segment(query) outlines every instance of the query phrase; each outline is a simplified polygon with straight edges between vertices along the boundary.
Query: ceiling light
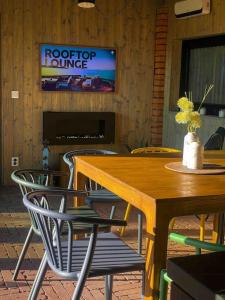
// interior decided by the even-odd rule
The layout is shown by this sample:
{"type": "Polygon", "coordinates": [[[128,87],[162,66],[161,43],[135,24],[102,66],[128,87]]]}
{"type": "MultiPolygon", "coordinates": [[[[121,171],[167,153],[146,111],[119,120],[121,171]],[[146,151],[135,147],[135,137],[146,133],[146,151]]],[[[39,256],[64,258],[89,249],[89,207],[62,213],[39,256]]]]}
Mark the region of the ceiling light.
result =
{"type": "Polygon", "coordinates": [[[78,6],[82,8],[91,8],[95,7],[95,0],[78,0],[78,6]]]}

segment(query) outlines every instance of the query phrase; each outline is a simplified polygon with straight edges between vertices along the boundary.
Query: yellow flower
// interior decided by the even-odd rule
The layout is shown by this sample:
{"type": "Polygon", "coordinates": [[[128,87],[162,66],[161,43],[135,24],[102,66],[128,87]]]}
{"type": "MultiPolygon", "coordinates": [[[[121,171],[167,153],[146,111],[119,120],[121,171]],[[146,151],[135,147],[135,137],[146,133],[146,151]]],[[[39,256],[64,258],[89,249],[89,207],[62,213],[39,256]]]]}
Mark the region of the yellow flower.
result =
{"type": "MultiPolygon", "coordinates": [[[[178,107],[180,108],[180,112],[177,113],[175,117],[176,122],[179,123],[183,124],[187,124],[187,128],[188,132],[196,132],[196,129],[201,127],[202,121],[201,122],[201,117],[199,113],[201,107],[207,96],[214,86],[215,85],[210,85],[205,87],[205,91],[201,102],[199,107],[197,111],[194,111],[194,106],[192,101],[191,101],[186,97],[181,97],[177,102],[178,107]]],[[[192,100],[192,94],[190,91],[189,94],[192,100]]]]}
{"type": "Polygon", "coordinates": [[[190,119],[191,117],[190,123],[191,127],[196,128],[200,128],[201,126],[201,118],[200,114],[196,111],[190,113],[190,119]]]}
{"type": "Polygon", "coordinates": [[[184,97],[183,97],[179,99],[177,103],[178,106],[181,110],[186,111],[193,111],[193,102],[189,101],[188,98],[184,97]]]}
{"type": "Polygon", "coordinates": [[[191,121],[191,113],[187,111],[183,111],[185,112],[178,112],[175,117],[176,122],[178,123],[185,124],[191,121]]]}

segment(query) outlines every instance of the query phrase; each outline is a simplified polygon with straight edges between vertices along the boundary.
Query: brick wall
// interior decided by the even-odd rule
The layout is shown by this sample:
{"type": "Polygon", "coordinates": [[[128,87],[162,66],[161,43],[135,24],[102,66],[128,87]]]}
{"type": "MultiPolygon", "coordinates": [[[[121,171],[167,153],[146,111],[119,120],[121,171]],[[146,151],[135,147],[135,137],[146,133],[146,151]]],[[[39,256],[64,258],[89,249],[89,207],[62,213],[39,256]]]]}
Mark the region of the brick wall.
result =
{"type": "Polygon", "coordinates": [[[163,112],[164,92],[165,69],[166,55],[167,36],[168,26],[168,9],[167,5],[157,9],[156,24],[155,47],[154,73],[153,90],[152,104],[151,119],[151,145],[156,146],[160,146],[162,143],[163,112]]]}

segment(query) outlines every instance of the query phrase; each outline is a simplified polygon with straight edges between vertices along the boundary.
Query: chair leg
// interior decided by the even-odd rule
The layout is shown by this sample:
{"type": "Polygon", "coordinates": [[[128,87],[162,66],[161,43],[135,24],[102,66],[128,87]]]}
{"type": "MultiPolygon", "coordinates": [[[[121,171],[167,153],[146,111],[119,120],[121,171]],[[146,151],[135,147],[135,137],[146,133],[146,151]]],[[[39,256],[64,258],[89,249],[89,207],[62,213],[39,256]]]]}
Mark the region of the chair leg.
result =
{"type": "Polygon", "coordinates": [[[200,241],[204,241],[205,235],[205,223],[206,215],[200,215],[200,241]]]}
{"type": "Polygon", "coordinates": [[[141,211],[139,211],[138,214],[138,254],[141,255],[142,253],[142,237],[143,221],[143,215],[141,211]]]}
{"type": "Polygon", "coordinates": [[[141,300],[144,300],[145,286],[145,271],[146,270],[142,271],[142,289],[141,300]]]}
{"type": "Polygon", "coordinates": [[[105,300],[112,300],[112,293],[113,279],[113,275],[106,275],[105,278],[105,300]]]}
{"type": "Polygon", "coordinates": [[[169,230],[173,230],[175,222],[175,218],[172,218],[169,224],[169,230]]]}
{"type": "Polygon", "coordinates": [[[47,261],[47,257],[46,252],[43,257],[37,273],[34,281],[29,295],[28,300],[36,300],[40,290],[42,282],[43,282],[44,278],[45,275],[48,267],[47,261]]]}
{"type": "Polygon", "coordinates": [[[114,204],[111,209],[110,218],[111,219],[113,219],[115,213],[116,207],[114,204]]]}
{"type": "MultiPolygon", "coordinates": [[[[124,221],[127,221],[130,215],[131,210],[132,206],[129,202],[129,204],[127,206],[124,218],[124,221]]],[[[125,228],[127,227],[123,226],[121,229],[120,235],[123,236],[125,232],[125,228]]]]}
{"type": "Polygon", "coordinates": [[[19,256],[19,259],[18,259],[16,267],[13,275],[12,280],[17,280],[17,278],[20,268],[25,256],[30,243],[33,236],[34,232],[31,226],[27,235],[26,239],[21,252],[19,256]]]}
{"type": "Polygon", "coordinates": [[[168,283],[166,282],[164,278],[164,274],[166,273],[166,270],[162,270],[160,274],[160,295],[159,300],[166,300],[167,298],[168,283]]]}
{"type": "Polygon", "coordinates": [[[224,213],[220,213],[219,216],[219,223],[218,225],[219,235],[218,239],[219,237],[219,241],[217,241],[221,244],[224,244],[224,213]]]}
{"type": "Polygon", "coordinates": [[[219,233],[218,235],[219,231],[219,213],[215,213],[213,219],[213,226],[212,241],[214,243],[218,243],[219,241],[219,233]]]}
{"type": "Polygon", "coordinates": [[[75,289],[72,296],[71,300],[80,300],[81,296],[85,283],[85,279],[84,277],[81,279],[82,278],[78,278],[82,280],[80,280],[77,281],[75,289]]]}

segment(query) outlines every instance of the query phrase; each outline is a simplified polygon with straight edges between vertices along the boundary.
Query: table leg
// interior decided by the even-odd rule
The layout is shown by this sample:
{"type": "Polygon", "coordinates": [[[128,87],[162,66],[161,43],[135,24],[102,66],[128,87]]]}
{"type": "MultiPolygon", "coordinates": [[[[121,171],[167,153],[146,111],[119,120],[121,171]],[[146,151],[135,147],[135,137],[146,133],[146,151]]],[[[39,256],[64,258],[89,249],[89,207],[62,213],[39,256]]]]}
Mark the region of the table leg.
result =
{"type": "Polygon", "coordinates": [[[166,267],[167,248],[168,238],[168,232],[169,220],[163,216],[155,218],[152,210],[150,215],[146,215],[147,244],[146,251],[146,263],[145,286],[145,294],[144,300],[155,300],[159,298],[159,285],[160,273],[161,269],[166,267]]]}
{"type": "MultiPolygon", "coordinates": [[[[84,190],[85,188],[85,184],[86,178],[82,173],[75,171],[74,182],[74,186],[75,190],[84,190]]],[[[75,197],[74,200],[74,206],[76,207],[80,206],[84,204],[84,198],[82,197],[75,197]]]]}
{"type": "Polygon", "coordinates": [[[216,243],[224,244],[224,213],[216,213],[215,215],[214,213],[213,228],[212,240],[215,244],[216,243]]]}
{"type": "Polygon", "coordinates": [[[219,241],[219,213],[215,213],[213,216],[213,225],[212,240],[213,243],[218,243],[219,241]]]}
{"type": "Polygon", "coordinates": [[[207,215],[203,214],[201,215],[200,216],[200,241],[204,241],[205,237],[205,223],[207,215]]]}
{"type": "Polygon", "coordinates": [[[219,218],[219,242],[220,244],[224,244],[224,213],[220,213],[219,218]]]}

